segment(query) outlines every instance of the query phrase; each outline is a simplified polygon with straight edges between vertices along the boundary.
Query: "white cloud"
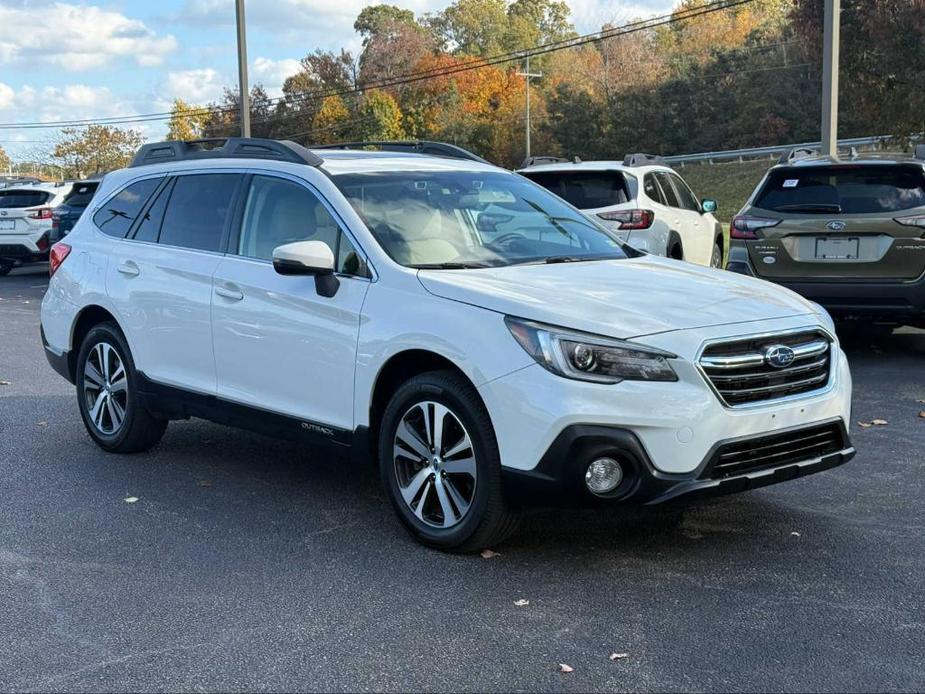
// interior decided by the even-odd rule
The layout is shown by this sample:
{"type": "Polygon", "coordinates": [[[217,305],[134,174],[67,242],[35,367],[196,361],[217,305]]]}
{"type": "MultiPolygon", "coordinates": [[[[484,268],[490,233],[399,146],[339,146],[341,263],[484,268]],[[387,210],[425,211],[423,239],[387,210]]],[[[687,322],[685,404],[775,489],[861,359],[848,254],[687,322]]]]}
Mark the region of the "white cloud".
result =
{"type": "Polygon", "coordinates": [[[7,109],[12,107],[14,102],[15,94],[14,90],[6,84],[0,82],[0,111],[7,109]]]}
{"type": "Polygon", "coordinates": [[[222,97],[224,87],[232,84],[231,79],[212,68],[201,68],[172,72],[168,74],[165,86],[165,92],[171,99],[179,98],[189,103],[201,105],[211,101],[216,101],[222,97]]]}
{"type": "Polygon", "coordinates": [[[301,64],[298,60],[292,59],[273,60],[263,57],[258,57],[251,66],[251,82],[263,84],[270,97],[279,97],[282,93],[282,86],[288,77],[297,73],[301,70],[301,64]]]}
{"type": "Polygon", "coordinates": [[[91,5],[75,5],[62,2],[50,2],[46,0],[19,7],[0,5],[0,64],[33,61],[48,63],[68,71],[83,71],[105,66],[113,61],[130,60],[140,66],[156,66],[162,63],[166,55],[176,50],[178,43],[172,35],[159,36],[142,22],[129,18],[118,12],[91,5]]]}

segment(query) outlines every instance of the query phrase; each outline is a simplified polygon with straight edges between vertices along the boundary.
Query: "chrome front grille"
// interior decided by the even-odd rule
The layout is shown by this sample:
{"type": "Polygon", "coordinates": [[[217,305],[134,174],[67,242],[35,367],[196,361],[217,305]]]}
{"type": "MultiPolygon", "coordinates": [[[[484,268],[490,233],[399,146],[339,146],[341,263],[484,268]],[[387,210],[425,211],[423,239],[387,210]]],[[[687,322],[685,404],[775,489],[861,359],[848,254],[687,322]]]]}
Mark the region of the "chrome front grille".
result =
{"type": "Polygon", "coordinates": [[[716,453],[711,464],[706,470],[704,476],[711,479],[721,479],[750,472],[813,460],[843,450],[847,445],[842,427],[836,422],[807,428],[762,436],[723,445],[716,453]]]}
{"type": "Polygon", "coordinates": [[[700,357],[699,365],[726,406],[734,407],[806,393],[824,388],[828,383],[830,375],[832,342],[827,334],[817,329],[793,333],[755,337],[708,345],[700,357]]]}

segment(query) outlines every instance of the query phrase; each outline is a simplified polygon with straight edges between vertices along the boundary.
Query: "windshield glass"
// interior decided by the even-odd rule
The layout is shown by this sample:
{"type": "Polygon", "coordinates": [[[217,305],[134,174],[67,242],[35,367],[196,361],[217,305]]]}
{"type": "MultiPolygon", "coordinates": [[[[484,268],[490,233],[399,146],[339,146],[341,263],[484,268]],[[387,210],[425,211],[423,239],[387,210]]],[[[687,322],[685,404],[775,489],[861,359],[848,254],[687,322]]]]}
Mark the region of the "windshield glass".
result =
{"type": "Polygon", "coordinates": [[[782,169],[773,171],[755,203],[755,207],[786,213],[825,214],[840,213],[844,214],[889,213],[925,206],[925,179],[920,165],[843,165],[782,169]]]}
{"type": "Polygon", "coordinates": [[[615,237],[542,188],[518,176],[503,173],[450,171],[346,174],[335,176],[334,181],[350,202],[387,253],[398,262],[409,267],[492,267],[531,262],[563,262],[627,257],[622,246],[615,237]]]}

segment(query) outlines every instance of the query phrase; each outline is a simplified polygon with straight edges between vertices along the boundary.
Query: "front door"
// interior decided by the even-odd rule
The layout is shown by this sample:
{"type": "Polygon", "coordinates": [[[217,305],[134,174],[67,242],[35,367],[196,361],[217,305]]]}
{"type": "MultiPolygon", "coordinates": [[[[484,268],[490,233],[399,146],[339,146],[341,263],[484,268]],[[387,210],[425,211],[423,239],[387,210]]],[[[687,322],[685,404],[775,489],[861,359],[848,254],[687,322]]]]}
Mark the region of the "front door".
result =
{"type": "Polygon", "coordinates": [[[233,236],[227,254],[214,273],[212,327],[220,398],[301,419],[304,426],[353,430],[354,372],[361,310],[369,284],[367,266],[343,227],[315,192],[302,181],[269,175],[255,175],[248,184],[239,233],[233,236]],[[273,249],[283,244],[305,240],[323,240],[334,252],[339,286],[333,297],[320,296],[311,276],[286,276],[278,274],[272,266],[273,249]]]}

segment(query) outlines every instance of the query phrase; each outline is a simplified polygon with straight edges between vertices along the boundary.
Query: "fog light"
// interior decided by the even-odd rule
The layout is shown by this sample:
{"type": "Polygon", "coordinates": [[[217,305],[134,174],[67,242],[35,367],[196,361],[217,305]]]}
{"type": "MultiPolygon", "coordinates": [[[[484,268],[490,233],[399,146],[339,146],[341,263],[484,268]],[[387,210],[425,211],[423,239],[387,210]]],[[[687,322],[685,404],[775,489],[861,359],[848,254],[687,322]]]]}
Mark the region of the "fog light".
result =
{"type": "Polygon", "coordinates": [[[587,488],[592,492],[596,494],[605,494],[612,491],[618,487],[623,478],[623,472],[619,463],[612,458],[605,457],[594,460],[589,466],[586,472],[585,479],[587,488]]]}

